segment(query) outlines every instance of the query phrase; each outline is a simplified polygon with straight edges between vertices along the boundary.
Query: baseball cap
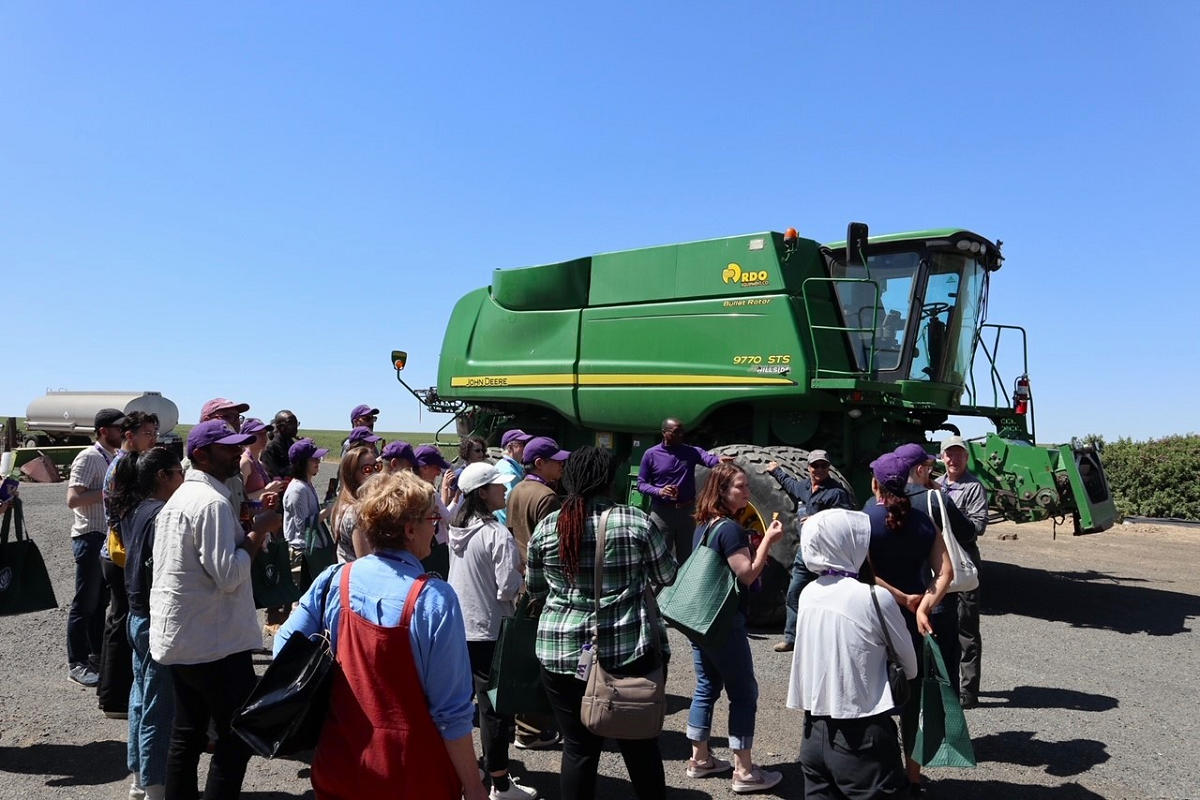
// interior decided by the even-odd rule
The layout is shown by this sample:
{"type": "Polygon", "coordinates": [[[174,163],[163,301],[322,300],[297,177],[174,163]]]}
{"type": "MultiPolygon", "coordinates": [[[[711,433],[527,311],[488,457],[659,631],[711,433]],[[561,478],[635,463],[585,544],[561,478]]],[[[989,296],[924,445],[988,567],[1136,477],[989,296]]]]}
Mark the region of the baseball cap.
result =
{"type": "Polygon", "coordinates": [[[225,421],[217,419],[203,421],[190,430],[186,444],[186,454],[190,459],[195,450],[214,444],[231,445],[242,445],[247,444],[255,438],[253,434],[241,434],[233,430],[225,421]]]}
{"type": "Polygon", "coordinates": [[[125,419],[125,414],[120,410],[113,408],[104,408],[97,412],[94,418],[94,428],[97,432],[100,428],[107,427],[118,427],[125,419]]]}
{"type": "Polygon", "coordinates": [[[965,450],[967,449],[967,445],[964,439],[960,436],[955,435],[949,437],[942,442],[940,450],[941,453],[946,453],[951,447],[960,447],[965,450]]]}
{"type": "Polygon", "coordinates": [[[355,419],[366,416],[379,415],[379,408],[373,408],[365,404],[361,404],[354,407],[350,413],[350,420],[352,425],[355,419]]]}
{"type": "Polygon", "coordinates": [[[240,433],[245,434],[254,434],[264,430],[271,430],[272,426],[265,423],[260,419],[256,418],[246,418],[243,422],[240,428],[240,433]]]}
{"type": "Polygon", "coordinates": [[[350,445],[354,445],[358,443],[368,443],[373,444],[382,440],[382,437],[376,435],[368,428],[364,426],[358,426],[351,431],[348,438],[350,445]]]}
{"type": "Polygon", "coordinates": [[[893,453],[903,460],[909,470],[919,465],[927,463],[935,460],[934,456],[926,451],[920,444],[912,443],[902,445],[894,450],[893,453]]]}
{"type": "Polygon", "coordinates": [[[506,484],[509,476],[502,474],[492,465],[485,462],[477,462],[467,466],[459,476],[458,485],[461,491],[468,494],[482,487],[492,484],[506,484]]]}
{"type": "Polygon", "coordinates": [[[512,429],[503,434],[501,441],[501,447],[505,448],[511,443],[515,441],[527,442],[534,438],[530,435],[519,429],[512,429]]]}
{"type": "Polygon", "coordinates": [[[569,452],[561,449],[553,439],[548,437],[536,437],[529,440],[526,444],[522,460],[527,464],[533,464],[538,458],[556,461],[564,461],[570,456],[569,452]]]}
{"type": "Polygon", "coordinates": [[[442,455],[440,451],[436,446],[430,445],[426,445],[415,448],[413,452],[415,459],[415,463],[419,466],[430,466],[435,465],[443,469],[448,469],[452,466],[442,455]]]}
{"type": "Polygon", "coordinates": [[[310,438],[303,438],[292,444],[288,451],[289,461],[293,463],[313,458],[321,459],[329,452],[329,448],[318,448],[314,440],[310,438]]]}
{"type": "Polygon", "coordinates": [[[895,453],[885,453],[870,464],[873,476],[890,493],[902,497],[906,495],[906,488],[911,467],[905,458],[895,453]]]}
{"type": "Polygon", "coordinates": [[[809,465],[818,462],[824,462],[831,465],[831,462],[826,451],[821,449],[820,449],[810,451],[807,462],[809,465]]]}
{"type": "Polygon", "coordinates": [[[392,459],[400,459],[408,461],[411,464],[416,464],[416,457],[410,444],[403,441],[397,440],[388,443],[384,448],[380,456],[384,461],[388,461],[392,459]]]}
{"type": "Polygon", "coordinates": [[[239,414],[241,414],[249,410],[250,406],[244,403],[240,404],[236,403],[224,398],[215,398],[210,400],[203,405],[200,420],[201,422],[215,418],[216,414],[222,411],[232,410],[239,414]]]}

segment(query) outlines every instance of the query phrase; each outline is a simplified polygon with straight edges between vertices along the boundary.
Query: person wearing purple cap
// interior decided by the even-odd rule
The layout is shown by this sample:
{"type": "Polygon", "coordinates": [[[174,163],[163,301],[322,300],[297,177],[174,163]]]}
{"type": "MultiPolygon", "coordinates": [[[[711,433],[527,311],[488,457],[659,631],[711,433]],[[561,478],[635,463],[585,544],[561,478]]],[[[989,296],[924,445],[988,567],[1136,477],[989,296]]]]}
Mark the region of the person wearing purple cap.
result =
{"type": "Polygon", "coordinates": [[[318,448],[312,438],[303,438],[294,443],[289,450],[290,474],[291,479],[284,494],[283,503],[283,531],[292,553],[293,568],[299,566],[306,544],[305,531],[308,526],[327,520],[330,509],[324,508],[312,482],[321,467],[321,459],[330,451],[326,448],[318,448]]]}
{"type": "Polygon", "coordinates": [[[230,721],[257,681],[251,654],[262,646],[250,577],[252,560],[281,519],[274,511],[262,512],[253,519],[249,533],[243,530],[224,481],[238,475],[241,447],[254,437],[237,433],[222,420],[209,420],[192,428],[185,449],[193,467],[159,513],[153,549],[153,580],[150,595],[150,654],[156,662],[169,666],[174,683],[175,713],[166,777],[166,797],[198,797],[198,761],[209,739],[210,722],[216,729],[216,741],[206,785],[207,797],[237,797],[251,752],[249,746],[230,730],[230,721]]]}
{"type": "Polygon", "coordinates": [[[413,449],[409,443],[399,440],[387,443],[379,457],[384,466],[384,470],[388,473],[402,471],[415,472],[416,458],[413,449]]]}
{"type": "Polygon", "coordinates": [[[676,418],[663,419],[661,443],[649,448],[641,459],[638,478],[638,490],[651,500],[651,520],[671,541],[677,563],[682,565],[692,552],[696,490],[694,474],[695,467],[702,463],[711,468],[725,461],[732,461],[732,457],[718,457],[701,448],[684,444],[684,425],[676,418]]]}
{"type": "MultiPolygon", "coordinates": [[[[560,509],[561,505],[557,490],[569,452],[561,449],[555,441],[548,437],[535,437],[525,444],[523,455],[525,475],[508,496],[506,503],[506,518],[519,552],[522,572],[526,564],[528,544],[536,525],[549,514],[560,509]]],[[[561,742],[561,734],[554,729],[555,724],[551,715],[517,715],[516,720],[517,731],[514,745],[520,749],[537,749],[551,747],[561,742]]]]}
{"type": "Polygon", "coordinates": [[[108,408],[98,411],[94,418],[95,444],[82,450],[72,462],[67,491],[67,505],[75,513],[71,536],[75,568],[75,590],[67,619],[68,680],[81,685],[94,688],[99,681],[99,666],[108,593],[103,577],[100,555],[108,529],[103,502],[103,482],[107,470],[123,440],[121,425],[126,416],[118,409],[108,408]]]}
{"type": "MultiPolygon", "coordinates": [[[[520,429],[512,429],[503,434],[501,438],[501,447],[504,452],[504,456],[496,465],[497,470],[505,477],[505,484],[506,494],[511,493],[519,481],[525,477],[524,462],[524,449],[527,443],[534,438],[520,429]]],[[[495,515],[497,520],[502,524],[507,525],[506,509],[502,508],[496,511],[495,515]]]]}
{"type": "MultiPolygon", "coordinates": [[[[886,453],[871,463],[874,502],[865,509],[871,523],[870,562],[874,570],[877,584],[888,591],[902,611],[915,648],[921,648],[921,635],[933,633],[938,639],[936,627],[957,613],[932,613],[939,606],[953,576],[953,569],[944,543],[929,515],[911,505],[909,478],[917,454],[907,451],[903,453],[886,453]]],[[[901,731],[906,759],[906,771],[911,786],[920,787],[920,765],[911,758],[920,712],[920,693],[918,684],[913,686],[912,697],[901,713],[901,731]]]]}
{"type": "Polygon", "coordinates": [[[448,542],[449,520],[451,512],[446,501],[447,490],[453,493],[452,466],[442,455],[439,449],[432,445],[422,445],[414,449],[415,470],[419,478],[438,488],[438,478],[442,478],[440,490],[434,497],[438,512],[443,518],[436,524],[436,545],[444,545],[448,542]]]}
{"type": "Polygon", "coordinates": [[[264,494],[281,492],[285,488],[286,482],[278,479],[272,480],[261,459],[273,427],[256,418],[246,418],[241,426],[239,433],[255,436],[242,453],[239,468],[246,497],[253,509],[261,506],[261,499],[264,494]]]}
{"type": "MultiPolygon", "coordinates": [[[[342,444],[341,454],[344,455],[350,447],[354,446],[354,429],[365,428],[369,433],[373,433],[379,409],[365,404],[361,404],[354,407],[350,413],[352,433],[342,444]]],[[[377,437],[376,441],[381,441],[381,437],[377,437]]]]}

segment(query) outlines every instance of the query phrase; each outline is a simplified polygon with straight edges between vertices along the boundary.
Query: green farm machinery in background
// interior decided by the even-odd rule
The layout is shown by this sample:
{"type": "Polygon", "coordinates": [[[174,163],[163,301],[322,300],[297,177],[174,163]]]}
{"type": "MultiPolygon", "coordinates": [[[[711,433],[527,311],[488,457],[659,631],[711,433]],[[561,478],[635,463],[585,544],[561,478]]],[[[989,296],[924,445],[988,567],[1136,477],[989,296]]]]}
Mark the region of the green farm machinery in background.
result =
{"type": "MultiPolygon", "coordinates": [[[[554,437],[566,448],[589,444],[609,447],[623,463],[618,493],[640,504],[634,476],[644,450],[660,441],[660,421],[669,416],[683,421],[691,443],[737,457],[750,474],[753,502],[745,522],[762,528],[776,511],[789,524],[753,606],[758,622],[780,619],[788,574],[798,540],[791,502],[764,470],[771,459],[801,475],[810,449],[826,449],[861,501],[869,495],[871,460],[901,443],[916,441],[937,452],[936,441],[957,431],[949,416],[986,417],[996,432],[970,442],[970,469],[988,485],[995,516],[1018,521],[1071,518],[1076,533],[1105,530],[1117,516],[1098,455],[1090,446],[1036,446],[1024,329],[985,323],[990,277],[1003,263],[999,244],[961,228],[869,237],[865,225],[853,223],[847,241],[823,246],[787,230],[597,255],[554,264],[494,271],[492,283],[458,300],[445,333],[436,387],[413,392],[430,410],[455,414],[458,435],[479,434],[493,442],[510,426],[554,437]]],[[[407,355],[398,350],[392,356],[399,374],[407,355]]]]}

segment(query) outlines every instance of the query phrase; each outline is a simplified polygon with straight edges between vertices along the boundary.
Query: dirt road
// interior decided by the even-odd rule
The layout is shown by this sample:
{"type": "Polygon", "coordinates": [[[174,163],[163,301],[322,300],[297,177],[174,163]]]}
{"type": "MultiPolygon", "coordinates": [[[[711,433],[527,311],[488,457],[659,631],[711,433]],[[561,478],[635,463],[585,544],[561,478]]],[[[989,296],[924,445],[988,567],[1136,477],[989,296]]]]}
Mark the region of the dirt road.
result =
{"type": "MultiPolygon", "coordinates": [[[[1200,796],[1200,752],[1195,677],[1200,661],[1200,636],[1193,628],[1200,611],[1200,531],[1148,525],[1124,526],[1103,534],[1076,538],[1061,530],[1054,541],[1050,525],[994,526],[982,542],[982,572],[984,653],[982,707],[966,712],[980,764],[975,770],[933,769],[928,798],[1183,798],[1200,796]],[[1017,540],[998,540],[1002,531],[1019,533],[1017,540]]],[[[126,723],[101,716],[93,693],[66,681],[65,621],[74,581],[63,485],[26,485],[22,489],[29,525],[54,578],[60,609],[0,620],[0,798],[124,798],[128,784],[125,757],[126,723]]],[[[796,759],[801,716],[784,708],[789,657],[770,651],[778,632],[761,632],[752,642],[761,692],[755,753],[758,761],[786,772],[777,797],[800,797],[801,781],[796,759]]],[[[683,774],[688,745],[683,734],[693,678],[686,642],[673,633],[677,668],[672,668],[667,726],[662,739],[672,797],[733,797],[726,779],[690,780],[683,774]]],[[[305,762],[252,760],[244,792],[248,798],[311,797],[305,762]]],[[[556,800],[559,751],[513,751],[513,773],[551,800],[556,800]]],[[[602,761],[601,797],[632,797],[620,758],[609,750],[602,761]]],[[[724,734],[725,717],[721,708],[713,733],[724,734]]],[[[713,739],[723,756],[724,737],[713,739]]]]}

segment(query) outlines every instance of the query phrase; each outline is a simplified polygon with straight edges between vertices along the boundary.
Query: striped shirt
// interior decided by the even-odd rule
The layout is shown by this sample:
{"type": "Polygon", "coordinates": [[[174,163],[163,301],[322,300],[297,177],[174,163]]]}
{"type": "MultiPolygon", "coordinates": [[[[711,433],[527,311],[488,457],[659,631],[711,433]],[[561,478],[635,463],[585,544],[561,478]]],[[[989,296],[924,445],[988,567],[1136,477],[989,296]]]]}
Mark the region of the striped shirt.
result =
{"type": "MultiPolygon", "coordinates": [[[[98,443],[83,449],[72,462],[68,487],[79,487],[85,491],[102,490],[107,468],[113,456],[98,443]]],[[[108,532],[108,527],[102,499],[98,498],[93,504],[73,508],[74,518],[71,535],[74,538],[93,532],[108,532]]]]}
{"type": "MultiPolygon", "coordinates": [[[[536,526],[528,547],[526,585],[535,599],[546,599],[539,621],[536,652],[541,663],[550,672],[574,675],[585,643],[590,641],[595,614],[594,571],[597,527],[603,510],[612,507],[606,532],[598,646],[600,661],[605,669],[613,669],[637,659],[653,647],[643,594],[648,583],[658,586],[671,584],[678,570],[666,538],[640,509],[614,504],[611,499],[596,498],[588,502],[585,531],[579,546],[579,573],[574,581],[568,580],[559,555],[557,524],[561,511],[552,512],[536,526]]],[[[663,653],[669,653],[665,631],[662,640],[663,653]]]]}

